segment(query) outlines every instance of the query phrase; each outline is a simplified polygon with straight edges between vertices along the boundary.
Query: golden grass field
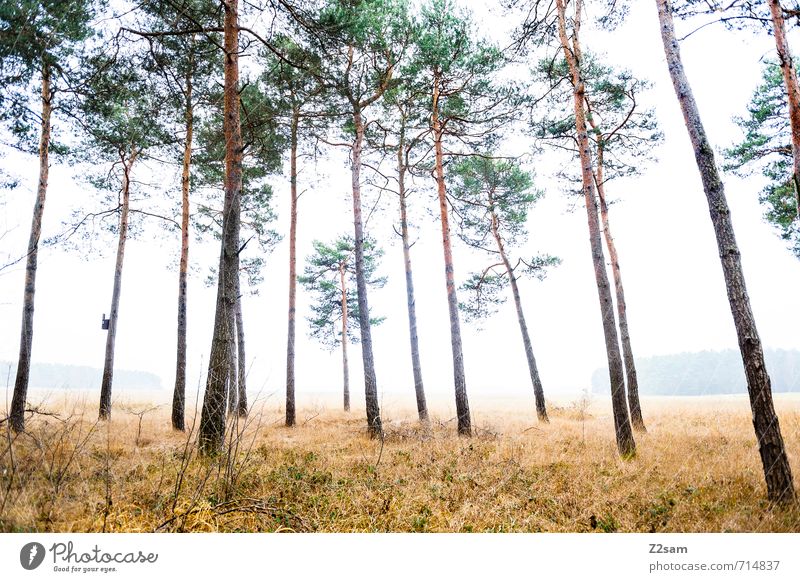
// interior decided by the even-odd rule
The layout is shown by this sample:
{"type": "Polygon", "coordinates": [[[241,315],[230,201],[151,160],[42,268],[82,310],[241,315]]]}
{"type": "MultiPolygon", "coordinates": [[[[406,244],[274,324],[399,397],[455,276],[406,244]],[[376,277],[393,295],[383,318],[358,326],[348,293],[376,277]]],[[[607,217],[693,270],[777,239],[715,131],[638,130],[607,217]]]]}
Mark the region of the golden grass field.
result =
{"type": "MultiPolygon", "coordinates": [[[[620,460],[614,443],[610,404],[606,399],[550,401],[550,425],[536,424],[532,400],[471,397],[475,437],[456,436],[451,403],[434,403],[432,428],[424,429],[415,421],[415,412],[386,396],[383,400],[384,441],[366,438],[363,412],[356,401],[353,413],[340,412],[336,396],[312,398],[301,404],[296,429],[282,427],[283,413],[277,396],[255,403],[247,421],[231,422],[231,445],[226,454],[212,460],[197,458],[193,435],[171,431],[168,404],[144,413],[152,404],[118,396],[110,423],[96,423],[96,394],[34,393],[29,401],[53,416],[37,414],[28,422],[27,432],[14,437],[0,424],[0,531],[79,532],[223,531],[392,532],[800,532],[800,507],[775,508],[768,505],[746,397],[643,399],[648,434],[637,436],[638,454],[634,459],[620,460]]],[[[778,394],[775,401],[796,480],[800,478],[800,397],[778,394]]]]}

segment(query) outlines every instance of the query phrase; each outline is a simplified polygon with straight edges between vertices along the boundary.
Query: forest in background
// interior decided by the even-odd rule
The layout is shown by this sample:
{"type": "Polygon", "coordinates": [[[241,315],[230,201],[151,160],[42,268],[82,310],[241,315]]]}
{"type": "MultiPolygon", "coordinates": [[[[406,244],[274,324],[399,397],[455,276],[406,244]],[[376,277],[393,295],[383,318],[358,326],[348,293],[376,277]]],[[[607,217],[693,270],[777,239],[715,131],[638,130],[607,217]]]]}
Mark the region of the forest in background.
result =
{"type": "MultiPolygon", "coordinates": [[[[95,390],[100,388],[102,377],[102,370],[90,367],[55,363],[36,363],[31,366],[30,377],[30,386],[36,388],[48,388],[72,390],[95,390]]],[[[159,390],[163,388],[161,380],[157,375],[144,371],[120,369],[115,372],[119,387],[126,390],[159,390]]],[[[0,369],[8,371],[9,377],[16,377],[16,365],[9,362],[0,362],[0,369]]]]}
{"type": "MultiPolygon", "coordinates": [[[[739,353],[733,350],[709,351],[674,354],[637,358],[636,362],[642,395],[689,396],[743,394],[747,392],[747,382],[739,353]]],[[[800,392],[800,352],[792,350],[765,349],[764,354],[769,369],[773,392],[800,392]]],[[[592,392],[596,394],[609,394],[610,386],[604,370],[598,369],[592,375],[592,392]]]]}

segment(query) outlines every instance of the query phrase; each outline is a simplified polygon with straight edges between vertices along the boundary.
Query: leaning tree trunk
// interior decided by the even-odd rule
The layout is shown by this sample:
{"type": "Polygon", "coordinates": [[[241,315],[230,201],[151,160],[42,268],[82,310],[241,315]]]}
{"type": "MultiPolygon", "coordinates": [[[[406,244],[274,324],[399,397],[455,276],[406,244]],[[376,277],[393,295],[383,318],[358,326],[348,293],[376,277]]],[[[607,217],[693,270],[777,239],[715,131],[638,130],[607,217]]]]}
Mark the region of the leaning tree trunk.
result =
{"type": "Polygon", "coordinates": [[[566,31],[565,0],[557,0],[559,38],[572,75],[576,131],[582,169],[582,179],[588,223],[591,249],[601,313],[609,369],[616,440],[619,452],[624,457],[635,453],[635,443],[625,396],[625,383],[623,365],[618,340],[612,295],[605,267],[594,183],[594,176],[584,109],[585,88],[580,69],[581,54],[579,40],[582,0],[575,0],[575,15],[573,25],[573,43],[571,48],[566,31]]]}
{"type": "Polygon", "coordinates": [[[364,136],[364,126],[361,110],[354,108],[354,120],[355,138],[352,148],[352,181],[355,239],[355,263],[360,330],[365,386],[366,411],[369,433],[371,437],[377,437],[382,435],[382,428],[377,391],[377,381],[374,363],[367,292],[367,285],[364,269],[364,233],[362,215],[360,180],[361,159],[364,136]]]}
{"type": "Polygon", "coordinates": [[[345,273],[345,266],[343,262],[339,267],[341,296],[342,324],[342,354],[343,376],[343,406],[345,411],[350,411],[349,366],[347,349],[348,343],[348,314],[347,293],[345,273]]]}
{"type": "Polygon", "coordinates": [[[237,356],[236,368],[237,372],[237,397],[236,414],[240,417],[247,417],[248,405],[246,387],[246,380],[247,374],[246,365],[245,336],[243,324],[243,317],[240,284],[240,279],[237,275],[236,286],[236,301],[234,317],[235,317],[237,356]]]}
{"type": "Polygon", "coordinates": [[[52,111],[52,92],[50,88],[51,74],[50,67],[44,63],[42,71],[42,102],[41,129],[39,149],[39,178],[36,201],[34,205],[31,228],[27,253],[19,357],[9,418],[10,427],[16,432],[24,431],[26,399],[29,381],[32,346],[35,286],[38,258],[38,251],[49,173],[50,120],[52,111]]]}
{"type": "Polygon", "coordinates": [[[175,430],[185,431],[185,407],[187,344],[187,304],[189,236],[190,203],[189,199],[190,189],[190,173],[192,154],[193,124],[192,88],[191,67],[186,76],[186,106],[185,117],[186,133],[181,184],[182,190],[181,249],[179,272],[177,339],[177,350],[176,373],[172,407],[172,425],[175,430]]]}
{"type": "Polygon", "coordinates": [[[598,152],[596,176],[597,176],[596,184],[600,207],[600,212],[604,236],[609,253],[617,300],[617,311],[627,387],[628,402],[630,410],[631,422],[634,429],[641,432],[646,432],[639,396],[638,380],[632,348],[627,318],[627,311],[621,272],[617,250],[611,231],[608,213],[608,207],[605,196],[603,171],[604,165],[604,151],[602,141],[598,146],[598,152]]]}
{"type": "Polygon", "coordinates": [[[296,269],[297,204],[297,156],[299,112],[295,106],[292,117],[291,128],[290,171],[290,195],[291,199],[289,245],[289,297],[287,343],[286,386],[286,414],[285,423],[287,427],[295,426],[296,422],[295,393],[295,345],[296,323],[296,286],[297,282],[296,269]]]}
{"type": "MultiPolygon", "coordinates": [[[[492,231],[500,256],[509,278],[522,337],[534,393],[538,420],[545,423],[549,423],[543,389],[528,330],[522,307],[518,284],[514,271],[508,258],[498,228],[498,218],[493,209],[491,213],[492,231]]],[[[490,207],[494,209],[494,200],[490,193],[490,207]]]]}
{"type": "Polygon", "coordinates": [[[116,335],[118,319],[124,254],[127,238],[129,215],[130,189],[130,172],[137,155],[135,149],[127,160],[123,159],[122,205],[120,215],[118,242],[111,307],[105,352],[104,367],[101,386],[101,394],[99,412],[99,417],[102,421],[111,417],[111,399],[116,335]]]}
{"type": "Polygon", "coordinates": [[[411,356],[417,406],[419,420],[424,424],[429,423],[429,418],[421,370],[414,289],[410,251],[409,230],[408,226],[405,183],[406,165],[404,158],[404,135],[401,131],[400,142],[397,149],[398,171],[398,181],[400,208],[400,221],[404,260],[409,328],[411,356]]]}
{"type": "Polygon", "coordinates": [[[234,338],[234,313],[236,298],[236,282],[239,270],[240,199],[242,184],[242,141],[239,108],[238,83],[239,76],[238,65],[238,0],[225,0],[224,5],[225,12],[224,31],[225,60],[224,65],[224,112],[223,129],[226,143],[225,158],[225,192],[216,308],[206,388],[201,416],[199,442],[201,451],[206,455],[218,453],[224,445],[225,427],[226,382],[228,374],[230,344],[234,338]]]}
{"type": "Polygon", "coordinates": [[[800,220],[800,88],[791,53],[788,45],[782,8],[779,0],[768,0],[772,19],[774,35],[779,62],[783,75],[786,89],[789,112],[789,118],[792,137],[793,172],[793,181],[796,198],[796,216],[800,220]]]}
{"type": "Polygon", "coordinates": [[[442,135],[443,131],[439,118],[439,98],[440,94],[439,77],[435,76],[432,105],[432,127],[434,136],[435,156],[435,168],[440,211],[445,270],[446,285],[450,323],[451,339],[458,434],[467,436],[471,435],[471,420],[466,385],[463,351],[457,298],[455,284],[453,260],[443,165],[442,135]]]}
{"type": "Polygon", "coordinates": [[[792,475],[772,398],[771,383],[765,364],[762,347],[747,292],[740,257],[722,181],[719,176],[712,149],[706,134],[682,63],[674,29],[671,3],[667,0],[656,0],[664,49],[670,74],[694,151],[716,237],[729,301],[745,370],[754,428],[766,481],[768,497],[772,502],[792,502],[795,498],[792,475]]]}

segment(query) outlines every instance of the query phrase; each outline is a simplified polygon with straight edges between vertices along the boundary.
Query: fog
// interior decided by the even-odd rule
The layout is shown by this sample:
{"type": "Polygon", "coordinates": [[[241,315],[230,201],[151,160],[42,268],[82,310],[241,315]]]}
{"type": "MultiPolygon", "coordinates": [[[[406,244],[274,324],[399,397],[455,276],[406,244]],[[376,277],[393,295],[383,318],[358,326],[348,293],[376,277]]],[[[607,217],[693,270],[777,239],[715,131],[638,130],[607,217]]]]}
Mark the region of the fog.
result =
{"type": "MultiPolygon", "coordinates": [[[[587,31],[583,44],[654,83],[642,103],[653,106],[666,139],[653,162],[638,177],[609,183],[612,225],[620,254],[634,353],[640,357],[680,352],[736,348],[736,340],[708,211],[693,156],[664,61],[654,3],[635,2],[629,20],[614,34],[587,31]]],[[[551,154],[547,152],[531,160],[544,196],[531,213],[525,253],[547,252],[563,259],[546,280],[521,283],[522,298],[546,395],[564,395],[590,388],[592,372],[606,361],[583,202],[567,194],[568,185],[554,180],[551,154]]],[[[101,314],[109,312],[114,264],[115,241],[109,234],[78,251],[46,247],[39,255],[33,360],[102,367],[105,333],[100,328],[101,314]]],[[[177,274],[173,266],[180,249],[179,236],[151,229],[127,244],[116,349],[116,368],[158,373],[164,390],[171,390],[175,366],[177,274]]],[[[757,324],[765,347],[799,349],[800,315],[788,300],[800,287],[800,265],[763,218],[757,199],[763,181],[726,175],[725,182],[757,324]]],[[[764,33],[732,33],[712,25],[682,43],[683,58],[712,143],[719,151],[741,135],[731,118],[742,113],[760,77],[760,59],[774,52],[773,40],[764,33]]],[[[421,189],[410,201],[416,243],[412,249],[425,391],[434,399],[453,394],[452,368],[440,228],[431,191],[421,189]]],[[[413,397],[401,245],[391,226],[398,213],[396,199],[384,194],[367,228],[386,250],[380,272],[390,277],[386,287],[369,295],[373,314],[387,317],[373,335],[379,391],[413,397]]],[[[259,293],[243,298],[250,390],[280,394],[284,387],[288,293],[288,243],[284,239],[268,257],[259,293]]],[[[480,326],[462,322],[468,391],[484,395],[518,396],[533,393],[512,302],[480,326]]],[[[299,271],[314,239],[329,240],[353,228],[346,152],[336,151],[316,166],[308,160],[301,171],[298,245],[299,271]]],[[[218,245],[193,243],[189,258],[195,268],[189,287],[189,386],[201,381],[210,345],[216,289],[204,287],[207,268],[218,260],[218,245]]],[[[0,162],[6,170],[23,179],[18,190],[3,192],[0,225],[0,263],[24,253],[37,177],[37,161],[10,151],[0,162]]],[[[341,391],[341,357],[306,337],[309,294],[298,287],[297,393],[300,404],[309,393],[341,391]]],[[[79,168],[52,165],[43,238],[61,232],[72,208],[92,207],[90,187],[71,176],[79,168]]],[[[0,360],[16,361],[25,262],[0,272],[0,360]]],[[[272,178],[278,220],[274,226],[285,237],[288,232],[288,178],[272,178]]],[[[456,278],[461,281],[487,261],[457,242],[455,253],[456,278]]],[[[360,353],[355,345],[351,354],[351,389],[357,399],[360,392],[360,353]]],[[[507,29],[513,22],[485,14],[480,21],[507,29]]],[[[367,204],[375,203],[375,191],[367,194],[367,204]]]]}

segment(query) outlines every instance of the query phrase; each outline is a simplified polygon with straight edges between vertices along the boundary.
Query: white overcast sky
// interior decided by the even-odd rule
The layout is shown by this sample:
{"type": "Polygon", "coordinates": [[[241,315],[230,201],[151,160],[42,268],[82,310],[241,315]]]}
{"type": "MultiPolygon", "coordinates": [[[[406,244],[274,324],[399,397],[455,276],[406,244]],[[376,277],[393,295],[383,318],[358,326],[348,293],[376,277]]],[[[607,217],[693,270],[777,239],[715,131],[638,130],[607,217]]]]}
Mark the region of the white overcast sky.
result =
{"type": "MultiPolygon", "coordinates": [[[[691,149],[665,65],[654,2],[635,2],[627,22],[613,34],[585,32],[585,48],[605,55],[608,62],[623,66],[654,82],[646,104],[653,105],[666,138],[653,164],[639,177],[610,184],[609,195],[620,202],[612,207],[611,218],[625,281],[633,348],[638,357],[689,351],[736,348],[736,339],[705,199],[691,149]]],[[[564,260],[546,281],[522,283],[523,302],[546,395],[573,393],[589,387],[592,370],[605,365],[605,351],[589,247],[585,208],[566,196],[561,186],[540,168],[538,181],[547,194],[531,214],[528,254],[544,250],[564,260]]],[[[109,312],[116,242],[109,238],[80,253],[50,248],[41,251],[37,283],[33,360],[102,367],[105,335],[100,328],[100,315],[109,312]]],[[[115,368],[146,370],[160,375],[166,397],[174,380],[177,273],[169,269],[180,249],[178,236],[146,236],[129,242],[126,252],[115,368]]],[[[767,348],[800,348],[800,312],[792,299],[800,288],[800,265],[764,220],[757,199],[763,181],[727,175],[725,182],[752,302],[762,340],[767,348]]],[[[731,118],[742,113],[760,77],[761,59],[774,53],[774,42],[764,33],[732,33],[712,25],[682,43],[684,62],[714,148],[725,148],[741,135],[731,118]]],[[[418,241],[413,250],[423,374],[430,397],[451,397],[452,371],[440,233],[435,200],[423,192],[411,200],[418,241]]],[[[373,221],[371,232],[386,248],[382,269],[390,284],[369,296],[373,312],[388,318],[373,331],[379,389],[413,403],[401,246],[391,229],[397,201],[386,199],[386,219],[373,221]]],[[[244,299],[250,390],[282,394],[285,374],[288,243],[284,240],[268,258],[261,294],[244,299]]],[[[514,396],[532,393],[513,305],[508,303],[479,330],[462,322],[468,391],[514,396]]],[[[311,181],[315,170],[309,166],[302,175],[298,250],[301,261],[310,253],[313,238],[328,240],[343,232],[353,232],[347,157],[336,152],[324,179],[311,181]]],[[[21,254],[26,245],[37,176],[36,160],[11,152],[0,162],[24,180],[21,188],[4,194],[4,206],[0,206],[0,232],[12,231],[0,241],[0,259],[21,254]]],[[[341,359],[307,338],[308,296],[299,287],[297,376],[300,405],[313,393],[341,391],[341,359]]],[[[189,387],[193,387],[204,370],[211,338],[215,290],[203,287],[204,274],[193,277],[189,291],[189,387]]],[[[0,273],[0,362],[17,358],[24,265],[0,273]]],[[[73,168],[52,166],[43,236],[57,233],[70,210],[91,195],[86,185],[71,179],[73,168]]],[[[288,187],[285,179],[275,178],[277,230],[288,233],[288,187]]],[[[454,266],[459,280],[484,262],[457,245],[454,266]]],[[[203,269],[217,260],[217,247],[192,251],[191,262],[203,269]]],[[[356,345],[351,354],[352,392],[360,396],[361,355],[356,345]]],[[[512,20],[482,14],[479,22],[491,24],[494,31],[514,26],[512,20]]],[[[691,26],[679,23],[679,35],[691,26]]]]}

